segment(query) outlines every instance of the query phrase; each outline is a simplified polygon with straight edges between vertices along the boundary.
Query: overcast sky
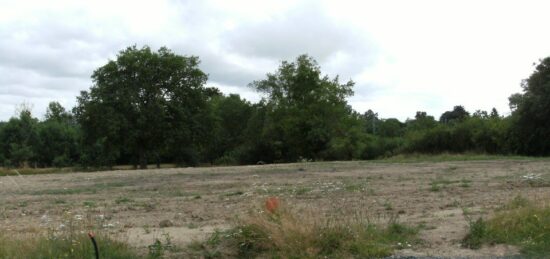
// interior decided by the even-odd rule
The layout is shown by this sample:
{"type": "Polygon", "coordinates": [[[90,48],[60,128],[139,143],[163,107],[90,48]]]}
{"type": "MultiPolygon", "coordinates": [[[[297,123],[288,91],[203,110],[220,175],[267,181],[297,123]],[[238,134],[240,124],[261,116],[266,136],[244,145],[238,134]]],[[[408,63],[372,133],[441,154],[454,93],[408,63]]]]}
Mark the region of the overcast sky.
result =
{"type": "Polygon", "coordinates": [[[224,93],[237,93],[251,101],[257,101],[260,97],[246,85],[254,80],[263,79],[266,73],[275,71],[282,60],[291,60],[306,52],[317,60],[325,73],[331,76],[340,75],[341,81],[356,81],[355,95],[348,101],[359,113],[371,108],[383,118],[395,117],[401,120],[414,117],[415,111],[426,111],[437,118],[455,105],[464,105],[471,113],[477,109],[489,110],[494,106],[503,114],[509,114],[508,95],[521,91],[520,82],[534,70],[533,63],[550,55],[550,34],[548,30],[549,1],[343,1],[258,1],[161,1],[97,1],[50,1],[0,0],[0,120],[6,120],[15,114],[16,107],[22,103],[32,104],[34,115],[42,118],[48,103],[56,100],[68,108],[74,107],[77,94],[93,85],[90,76],[94,70],[116,56],[119,51],[130,45],[148,45],[155,49],[164,45],[178,54],[200,56],[201,68],[210,75],[208,85],[219,87],[224,93]]]}

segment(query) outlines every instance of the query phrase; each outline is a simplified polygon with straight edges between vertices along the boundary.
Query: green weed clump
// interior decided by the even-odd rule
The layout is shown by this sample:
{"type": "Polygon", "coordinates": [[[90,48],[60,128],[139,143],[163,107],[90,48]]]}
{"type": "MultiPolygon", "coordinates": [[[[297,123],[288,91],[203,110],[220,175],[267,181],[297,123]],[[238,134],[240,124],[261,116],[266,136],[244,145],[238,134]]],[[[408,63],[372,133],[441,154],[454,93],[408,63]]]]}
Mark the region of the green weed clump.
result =
{"type": "Polygon", "coordinates": [[[397,223],[395,217],[386,224],[381,225],[372,223],[366,219],[357,217],[349,220],[340,220],[328,218],[323,218],[314,214],[300,213],[300,218],[293,211],[281,209],[274,213],[264,212],[254,212],[244,219],[240,220],[236,226],[226,231],[215,231],[207,241],[200,243],[195,243],[189,246],[204,258],[329,258],[379,258],[392,255],[395,249],[410,247],[421,242],[417,237],[418,229],[397,223]]]}
{"type": "Polygon", "coordinates": [[[500,209],[493,217],[487,220],[479,219],[470,223],[470,230],[463,241],[463,245],[470,248],[476,249],[480,247],[484,244],[508,244],[518,246],[522,254],[529,257],[537,257],[550,254],[550,207],[546,206],[537,205],[519,196],[512,200],[509,204],[500,209]]]}

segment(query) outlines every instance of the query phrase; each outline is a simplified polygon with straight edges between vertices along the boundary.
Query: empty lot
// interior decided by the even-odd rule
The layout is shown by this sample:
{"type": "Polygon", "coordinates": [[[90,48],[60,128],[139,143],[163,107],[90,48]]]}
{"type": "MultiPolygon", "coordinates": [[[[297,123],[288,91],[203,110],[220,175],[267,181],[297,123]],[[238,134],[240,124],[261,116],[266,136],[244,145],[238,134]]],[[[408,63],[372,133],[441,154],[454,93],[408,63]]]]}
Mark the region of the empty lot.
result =
{"type": "Polygon", "coordinates": [[[194,239],[203,239],[216,228],[229,228],[236,218],[252,210],[260,209],[266,197],[278,196],[286,207],[304,209],[338,217],[358,215],[382,222],[397,215],[401,223],[421,226],[420,236],[425,242],[396,252],[402,255],[483,256],[516,254],[516,248],[505,246],[484,247],[478,251],[460,248],[460,240],[466,235],[468,224],[467,217],[487,216],[517,195],[540,201],[550,198],[550,161],[496,160],[491,161],[391,163],[352,161],[226,167],[107,171],[87,173],[73,173],[0,177],[0,232],[22,236],[62,229],[70,222],[77,223],[86,219],[98,222],[98,226],[115,237],[145,251],[155,240],[167,238],[185,254],[185,246],[194,239]]]}

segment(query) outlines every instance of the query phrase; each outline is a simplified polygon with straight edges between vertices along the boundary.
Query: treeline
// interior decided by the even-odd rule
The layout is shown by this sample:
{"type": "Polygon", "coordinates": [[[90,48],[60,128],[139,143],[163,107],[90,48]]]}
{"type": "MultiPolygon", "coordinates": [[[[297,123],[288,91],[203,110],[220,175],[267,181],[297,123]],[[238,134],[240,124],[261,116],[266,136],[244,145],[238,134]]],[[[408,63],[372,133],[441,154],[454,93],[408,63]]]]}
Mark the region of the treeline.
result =
{"type": "Polygon", "coordinates": [[[138,48],[134,46],[121,51],[117,57],[95,71],[92,76],[93,87],[77,96],[77,106],[69,111],[56,102],[50,103],[43,121],[33,117],[29,109],[23,107],[18,115],[5,122],[0,122],[0,162],[6,167],[62,167],[71,166],[94,167],[109,167],[119,164],[129,164],[146,169],[147,164],[176,163],[182,165],[216,164],[225,165],[286,162],[309,160],[335,160],[372,159],[404,153],[476,152],[494,154],[548,155],[550,151],[550,80],[550,58],[541,60],[534,72],[522,85],[524,93],[510,96],[511,115],[504,117],[497,110],[468,112],[460,105],[436,118],[418,110],[413,118],[403,122],[393,118],[383,119],[370,110],[362,114],[356,112],[347,104],[347,98],[353,95],[353,81],[341,83],[338,77],[331,78],[322,74],[315,60],[304,54],[292,62],[282,62],[277,71],[267,74],[265,79],[252,82],[249,86],[260,92],[264,98],[257,103],[250,103],[236,94],[224,95],[218,89],[206,86],[208,75],[199,69],[199,58],[191,56],[180,56],[165,48],[153,52],[149,47],[138,48]]]}

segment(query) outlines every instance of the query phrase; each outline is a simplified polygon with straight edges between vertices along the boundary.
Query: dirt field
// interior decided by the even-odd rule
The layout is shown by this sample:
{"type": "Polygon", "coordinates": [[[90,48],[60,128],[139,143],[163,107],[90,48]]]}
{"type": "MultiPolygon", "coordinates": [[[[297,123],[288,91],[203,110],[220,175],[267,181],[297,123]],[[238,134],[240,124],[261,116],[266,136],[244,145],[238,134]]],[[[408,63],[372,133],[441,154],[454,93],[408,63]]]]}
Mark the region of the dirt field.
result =
{"type": "Polygon", "coordinates": [[[158,239],[169,237],[176,246],[183,247],[193,239],[201,239],[216,228],[228,228],[235,218],[261,206],[266,197],[279,196],[286,207],[305,208],[336,216],[358,214],[382,221],[397,214],[401,223],[423,226],[420,235],[426,243],[398,251],[397,255],[481,256],[512,255],[517,253],[516,248],[503,246],[485,247],[476,251],[460,248],[460,241],[466,233],[468,224],[464,212],[474,218],[480,215],[487,216],[517,195],[536,200],[547,200],[550,196],[550,161],[486,161],[419,163],[338,162],[206,168],[189,168],[131,171],[117,171],[0,177],[0,231],[6,234],[25,235],[65,227],[67,221],[76,222],[84,218],[97,220],[105,230],[139,248],[144,249],[158,239]]]}

